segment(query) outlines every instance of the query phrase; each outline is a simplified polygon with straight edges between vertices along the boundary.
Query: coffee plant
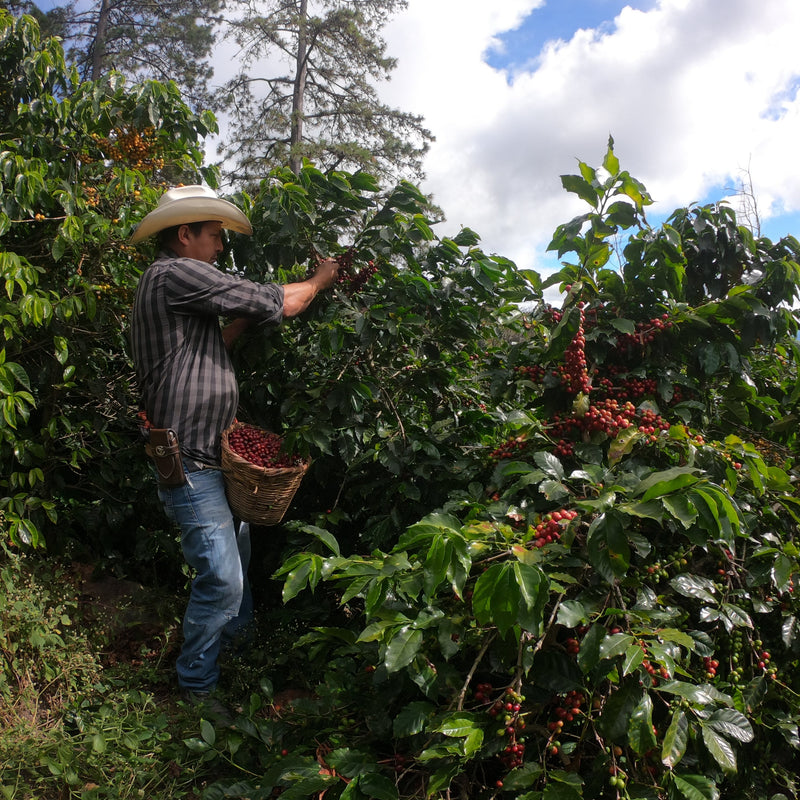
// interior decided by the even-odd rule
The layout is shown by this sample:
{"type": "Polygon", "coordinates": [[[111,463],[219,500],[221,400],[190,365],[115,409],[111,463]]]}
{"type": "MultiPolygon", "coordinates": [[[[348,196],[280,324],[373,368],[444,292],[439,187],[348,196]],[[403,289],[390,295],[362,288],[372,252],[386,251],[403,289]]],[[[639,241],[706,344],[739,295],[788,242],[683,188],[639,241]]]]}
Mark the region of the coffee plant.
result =
{"type": "MultiPolygon", "coordinates": [[[[319,257],[341,258],[344,277],[300,316],[273,330],[253,329],[237,342],[234,355],[242,390],[239,418],[280,437],[290,455],[312,460],[284,524],[253,542],[273,546],[284,609],[260,609],[277,617],[274,666],[258,677],[233,729],[218,731],[207,722],[185,745],[216,777],[204,798],[516,798],[523,800],[610,798],[788,800],[797,796],[800,707],[798,600],[797,320],[800,244],[791,236],[776,242],[753,236],[724,203],[680,209],[655,229],[647,223],[648,190],[623,169],[610,142],[600,167],[583,163],[561,183],[588,204],[586,212],[556,229],[551,245],[562,266],[547,280],[481,248],[478,234],[467,228],[446,236],[427,198],[409,182],[385,189],[366,173],[277,170],[234,198],[254,222],[253,237],[232,236],[221,266],[258,280],[301,280],[319,257]],[[560,294],[558,303],[544,301],[547,287],[560,294]]],[[[15,548],[45,543],[143,574],[175,544],[156,505],[151,476],[136,436],[135,389],[124,337],[132,289],[153,253],[150,244],[131,249],[126,237],[168,184],[218,179],[202,162],[201,139],[215,121],[188,109],[170,86],[77,82],[55,40],[40,40],[35,23],[0,11],[3,131],[0,152],[0,260],[4,281],[0,359],[2,531],[15,548]]],[[[80,759],[66,750],[53,764],[71,777],[80,759]]]]}
{"type": "Polygon", "coordinates": [[[150,558],[160,546],[148,531],[162,524],[152,501],[149,470],[135,435],[136,389],[126,350],[127,319],[136,281],[153,253],[126,244],[134,224],[154,205],[165,185],[215,179],[215,171],[202,167],[201,138],[217,124],[210,115],[196,116],[180,99],[175,88],[151,82],[127,88],[119,76],[96,82],[82,82],[66,63],[58,39],[41,39],[36,21],[0,10],[0,237],[0,269],[4,290],[1,296],[0,397],[4,425],[0,426],[0,507],[4,534],[16,545],[48,545],[52,552],[67,549],[123,561],[132,557],[128,544],[136,540],[150,558]]]}
{"type": "MultiPolygon", "coordinates": [[[[453,798],[794,798],[798,792],[795,764],[800,754],[798,653],[796,412],[798,242],[755,239],[724,205],[684,208],[655,230],[645,220],[646,188],[620,168],[611,140],[601,167],[563,178],[564,187],[588,202],[589,212],[556,229],[551,247],[565,261],[544,285],[559,285],[564,303],[556,309],[542,299],[536,279],[480,252],[476,239],[404,241],[411,214],[397,214],[369,254],[381,268],[356,299],[338,291],[291,333],[294,352],[245,350],[241,357],[276,367],[253,371],[247,400],[286,419],[296,447],[318,445],[321,470],[308,476],[278,575],[287,609],[328,608],[295,642],[308,693],[289,710],[274,711],[276,687],[266,683],[238,730],[238,764],[258,777],[210,786],[207,797],[453,798]],[[314,375],[299,374],[302,351],[313,352],[314,375]],[[483,277],[458,296],[465,275],[483,277]],[[428,379],[410,384],[407,367],[428,379]],[[529,300],[513,308],[503,298],[529,300]]],[[[322,197],[309,224],[326,226],[326,205],[322,197]]],[[[366,241],[380,213],[359,215],[366,241]]],[[[322,177],[299,178],[309,198],[322,177]]]]}

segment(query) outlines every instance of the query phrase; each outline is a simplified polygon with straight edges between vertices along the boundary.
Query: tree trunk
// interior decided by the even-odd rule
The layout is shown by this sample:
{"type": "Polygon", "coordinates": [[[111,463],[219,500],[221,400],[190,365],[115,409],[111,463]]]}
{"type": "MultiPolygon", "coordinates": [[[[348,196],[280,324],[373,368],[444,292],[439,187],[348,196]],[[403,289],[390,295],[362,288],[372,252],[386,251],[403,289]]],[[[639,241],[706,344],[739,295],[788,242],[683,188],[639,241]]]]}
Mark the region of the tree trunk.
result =
{"type": "Polygon", "coordinates": [[[104,67],[106,44],[106,37],[110,13],[110,0],[101,0],[101,4],[98,17],[94,40],[92,44],[91,80],[96,81],[103,75],[104,67]]]}
{"type": "Polygon", "coordinates": [[[300,0],[299,7],[298,32],[298,40],[295,77],[292,102],[290,144],[289,167],[297,175],[302,167],[302,158],[299,152],[299,146],[302,142],[304,107],[304,98],[307,75],[307,50],[308,46],[307,15],[307,0],[300,0]]]}

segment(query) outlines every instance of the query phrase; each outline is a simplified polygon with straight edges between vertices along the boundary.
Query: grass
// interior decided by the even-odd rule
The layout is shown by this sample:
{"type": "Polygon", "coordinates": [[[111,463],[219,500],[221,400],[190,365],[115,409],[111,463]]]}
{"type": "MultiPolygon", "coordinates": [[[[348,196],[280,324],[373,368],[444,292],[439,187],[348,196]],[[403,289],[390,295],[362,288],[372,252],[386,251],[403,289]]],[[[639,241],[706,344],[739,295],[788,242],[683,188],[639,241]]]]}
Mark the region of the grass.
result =
{"type": "Polygon", "coordinates": [[[177,701],[172,676],[177,634],[175,608],[180,599],[153,595],[149,590],[137,598],[87,595],[86,583],[74,568],[61,568],[40,557],[24,556],[4,548],[0,555],[0,797],[6,800],[120,799],[198,798],[210,773],[209,765],[198,759],[185,744],[199,729],[198,711],[177,701]],[[159,607],[160,621],[153,616],[154,604],[159,607]]]}

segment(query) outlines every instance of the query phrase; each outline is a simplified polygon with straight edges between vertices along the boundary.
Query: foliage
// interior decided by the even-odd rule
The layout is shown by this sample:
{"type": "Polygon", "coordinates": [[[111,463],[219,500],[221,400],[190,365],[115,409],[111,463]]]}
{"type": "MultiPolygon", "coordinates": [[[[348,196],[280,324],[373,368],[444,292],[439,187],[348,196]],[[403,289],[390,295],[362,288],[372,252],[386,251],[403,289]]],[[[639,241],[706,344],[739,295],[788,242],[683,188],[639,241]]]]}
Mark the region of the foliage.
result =
{"type": "Polygon", "coordinates": [[[148,472],[133,435],[133,372],[125,352],[126,316],[136,282],[147,256],[124,243],[135,222],[151,207],[166,182],[214,179],[213,172],[201,168],[200,138],[214,128],[211,116],[196,117],[180,100],[174,88],[150,82],[128,89],[120,78],[80,83],[74,70],[66,68],[61,47],[55,39],[42,40],[31,17],[13,18],[0,11],[0,130],[0,268],[3,290],[0,300],[0,401],[4,423],[0,429],[0,511],[12,542],[39,545],[46,527],[50,545],[81,542],[95,553],[111,554],[147,530],[148,472]]]}
{"type": "Polygon", "coordinates": [[[11,553],[4,543],[0,552],[0,668],[0,698],[5,714],[37,716],[62,705],[65,697],[71,696],[97,677],[97,664],[86,651],[86,637],[76,633],[80,646],[67,648],[64,639],[73,628],[76,604],[71,597],[58,595],[57,590],[63,590],[61,576],[46,574],[39,575],[21,556],[11,553]],[[59,589],[47,590],[48,583],[59,589]]]}
{"type": "MultiPolygon", "coordinates": [[[[253,238],[233,237],[228,265],[258,280],[302,279],[318,254],[340,256],[350,274],[299,318],[241,341],[235,354],[242,382],[242,417],[284,434],[290,446],[313,459],[286,523],[264,539],[284,549],[277,572],[291,625],[274,627],[297,647],[281,654],[231,731],[204,724],[186,743],[200,766],[219,775],[204,797],[366,798],[511,797],[527,800],[591,797],[685,800],[796,798],[800,738],[798,606],[797,319],[800,244],[791,236],[776,242],[753,236],[724,204],[679,209],[658,229],[647,225],[648,192],[620,166],[611,140],[600,168],[583,163],[562,184],[587,202],[589,211],[557,228],[550,247],[565,261],[548,282],[481,248],[474,231],[438,236],[425,197],[409,182],[384,190],[365,172],[277,169],[241,202],[254,222],[253,238]],[[559,286],[564,302],[556,309],[541,298],[547,286],[559,286]]],[[[123,319],[139,269],[152,253],[127,249],[123,240],[166,183],[216,177],[201,167],[200,139],[214,121],[192,115],[173,90],[151,82],[128,90],[120,80],[80,84],[54,40],[41,41],[32,19],[1,21],[0,257],[3,271],[0,452],[4,535],[16,544],[73,540],[102,555],[164,522],[146,514],[152,489],[130,422],[133,392],[123,319]]],[[[19,780],[115,797],[122,765],[98,757],[115,749],[134,766],[129,785],[147,792],[145,763],[158,763],[167,779],[176,739],[149,699],[107,687],[70,706],[64,741],[37,746],[46,760],[19,780]]],[[[33,650],[55,660],[64,601],[41,597],[3,562],[9,604],[3,607],[6,698],[33,650]]],[[[140,564],[168,542],[140,543],[140,564]]],[[[33,763],[12,749],[2,763],[33,763]]],[[[2,745],[27,747],[22,735],[2,745]]]]}
{"type": "Polygon", "coordinates": [[[238,72],[222,89],[219,108],[231,117],[230,136],[223,146],[224,154],[237,165],[232,177],[240,181],[259,181],[271,168],[288,166],[297,173],[305,157],[325,169],[366,170],[388,179],[421,177],[421,160],[432,138],[419,116],[388,107],[378,99],[374,84],[388,79],[397,62],[388,56],[380,31],[392,13],[405,6],[405,0],[371,0],[367,2],[337,0],[321,3],[305,0],[252,0],[240,3],[241,15],[232,17],[229,33],[241,50],[238,72]]]}
{"type": "Polygon", "coordinates": [[[473,446],[493,435],[498,421],[485,411],[493,381],[492,362],[505,347],[506,317],[514,313],[515,303],[531,296],[535,289],[505,258],[483,254],[472,231],[463,228],[455,237],[436,239],[431,227],[427,200],[413,185],[403,182],[384,195],[366,174],[323,173],[308,163],[297,177],[290,170],[276,170],[252,201],[253,238],[234,242],[236,260],[254,280],[302,279],[315,254],[351,254],[353,278],[336,287],[329,302],[320,302],[298,322],[287,325],[273,335],[252,337],[237,353],[244,412],[258,425],[284,432],[290,446],[314,457],[311,473],[302,486],[300,504],[310,513],[338,520],[369,546],[395,538],[400,530],[486,468],[483,454],[473,446]],[[277,264],[296,265],[289,269],[264,269],[277,264]],[[480,360],[489,367],[482,375],[480,360]]]}
{"type": "MultiPolygon", "coordinates": [[[[346,287],[292,329],[294,355],[274,340],[267,349],[250,345],[249,409],[284,425],[323,462],[293,517],[286,558],[278,570],[288,611],[311,602],[318,615],[296,642],[294,659],[307,679],[306,695],[286,710],[266,683],[235,730],[235,763],[258,777],[217,782],[205,798],[269,796],[367,798],[479,797],[554,798],[609,797],[674,799],[798,797],[795,764],[800,746],[798,602],[793,592],[798,570],[796,303],[800,248],[795,239],[755,239],[724,205],[682,208],[657,230],[644,221],[649,198],[643,186],[620,168],[611,140],[602,167],[563,177],[564,186],[586,200],[591,210],[557,229],[551,247],[568,260],[551,280],[565,295],[559,310],[539,300],[530,311],[512,313],[508,303],[536,289],[511,264],[480,254],[474,239],[438,240],[415,224],[408,186],[384,203],[345,199],[364,178],[305,173],[264,187],[252,213],[272,234],[255,237],[263,252],[296,242],[297,269],[303,269],[302,238],[324,252],[341,250],[339,231],[356,243],[357,258],[374,260],[379,272],[350,297],[346,287]],[[409,385],[402,343],[424,379],[409,385]],[[331,480],[342,481],[328,510],[318,504],[331,480]],[[607,266],[622,233],[622,269],[607,266]],[[278,204],[289,223],[277,227],[278,204]]],[[[196,741],[205,759],[230,750],[230,738],[216,733],[196,741]]]]}
{"type": "Polygon", "coordinates": [[[114,71],[121,73],[129,81],[156,80],[166,84],[175,81],[185,101],[197,110],[208,108],[211,101],[209,86],[213,73],[211,53],[215,40],[215,27],[224,8],[223,0],[169,0],[155,4],[131,0],[82,4],[70,0],[55,5],[44,14],[37,13],[41,24],[63,38],[68,61],[77,67],[81,79],[98,80],[114,71]]]}
{"type": "Polygon", "coordinates": [[[78,599],[76,578],[54,562],[17,554],[4,545],[0,553],[0,724],[0,796],[15,800],[39,797],[131,798],[146,797],[178,798],[189,794],[198,772],[183,744],[184,726],[197,722],[167,711],[149,692],[136,688],[134,681],[121,682],[105,672],[97,652],[108,645],[95,625],[90,630],[78,599]]]}

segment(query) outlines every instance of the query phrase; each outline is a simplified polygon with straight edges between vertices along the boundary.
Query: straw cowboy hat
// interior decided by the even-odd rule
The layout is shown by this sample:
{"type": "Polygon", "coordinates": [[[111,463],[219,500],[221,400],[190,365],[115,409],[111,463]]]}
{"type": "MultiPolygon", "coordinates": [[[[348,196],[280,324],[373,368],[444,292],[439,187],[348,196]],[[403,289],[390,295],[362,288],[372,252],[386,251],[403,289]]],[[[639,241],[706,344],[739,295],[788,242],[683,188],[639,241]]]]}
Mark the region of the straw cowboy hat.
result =
{"type": "Polygon", "coordinates": [[[156,208],[145,216],[136,228],[130,238],[131,243],[139,242],[160,231],[170,227],[194,222],[213,221],[220,221],[223,227],[245,234],[252,234],[251,224],[242,211],[233,204],[220,198],[209,188],[199,185],[188,185],[167,190],[161,197],[156,208]]]}

